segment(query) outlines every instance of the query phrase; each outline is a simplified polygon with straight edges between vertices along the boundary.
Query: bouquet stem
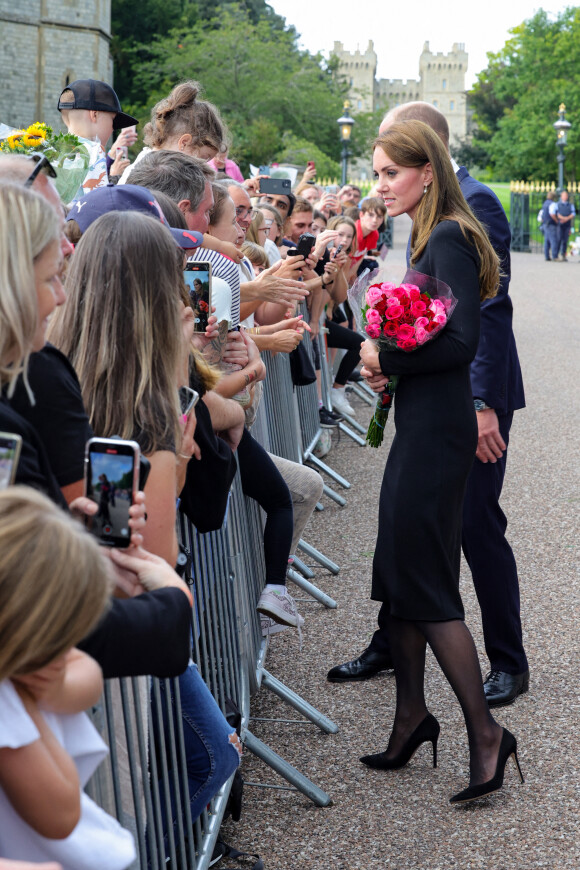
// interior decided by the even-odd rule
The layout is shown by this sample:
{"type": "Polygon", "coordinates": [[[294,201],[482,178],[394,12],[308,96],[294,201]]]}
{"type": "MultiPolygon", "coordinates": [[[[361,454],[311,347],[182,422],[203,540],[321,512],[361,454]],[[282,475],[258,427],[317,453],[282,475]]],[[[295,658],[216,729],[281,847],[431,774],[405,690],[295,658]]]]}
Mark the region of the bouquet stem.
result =
{"type": "Polygon", "coordinates": [[[397,385],[399,380],[398,376],[391,376],[382,393],[378,399],[374,414],[367,431],[366,440],[371,447],[378,448],[382,443],[384,435],[384,430],[388,417],[397,385]]]}

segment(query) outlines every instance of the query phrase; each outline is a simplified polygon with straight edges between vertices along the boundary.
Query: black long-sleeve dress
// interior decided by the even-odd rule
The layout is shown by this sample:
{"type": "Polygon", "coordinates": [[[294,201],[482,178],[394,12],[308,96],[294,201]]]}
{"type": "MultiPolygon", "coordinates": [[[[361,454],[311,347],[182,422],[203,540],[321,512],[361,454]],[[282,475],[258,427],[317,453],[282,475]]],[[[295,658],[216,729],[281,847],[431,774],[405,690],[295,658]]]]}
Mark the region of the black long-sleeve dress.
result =
{"type": "Polygon", "coordinates": [[[372,599],[387,602],[392,616],[408,620],[439,621],[464,618],[459,588],[462,507],[466,483],[477,448],[477,424],[473,405],[469,367],[478,347],[480,307],[479,259],[475,246],[465,238],[457,222],[447,220],[439,223],[432,233],[427,246],[412,268],[448,283],[458,301],[454,312],[443,330],[434,340],[411,352],[395,350],[381,352],[379,356],[382,373],[400,375],[394,403],[396,433],[386,465],[380,496],[378,535],[373,564],[372,599]]]}

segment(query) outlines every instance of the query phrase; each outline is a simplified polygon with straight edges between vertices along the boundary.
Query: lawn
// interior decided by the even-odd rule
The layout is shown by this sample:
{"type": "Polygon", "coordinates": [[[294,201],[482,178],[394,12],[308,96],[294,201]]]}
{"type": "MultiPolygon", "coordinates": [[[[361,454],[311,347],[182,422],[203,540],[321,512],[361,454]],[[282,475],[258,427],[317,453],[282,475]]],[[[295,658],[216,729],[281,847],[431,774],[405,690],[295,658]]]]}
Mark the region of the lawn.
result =
{"type": "Polygon", "coordinates": [[[510,219],[510,183],[508,182],[503,183],[497,182],[486,183],[495,193],[499,199],[506,213],[508,220],[510,219]]]}

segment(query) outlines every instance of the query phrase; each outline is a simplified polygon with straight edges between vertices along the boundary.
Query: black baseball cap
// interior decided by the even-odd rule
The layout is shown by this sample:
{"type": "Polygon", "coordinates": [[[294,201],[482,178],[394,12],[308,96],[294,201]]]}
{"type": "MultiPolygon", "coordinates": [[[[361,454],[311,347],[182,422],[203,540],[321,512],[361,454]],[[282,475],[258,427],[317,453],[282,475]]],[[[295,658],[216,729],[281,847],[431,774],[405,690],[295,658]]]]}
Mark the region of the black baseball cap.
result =
{"type": "Polygon", "coordinates": [[[169,226],[157,201],[153,192],[144,187],[129,184],[125,185],[110,185],[96,188],[75,202],[68,214],[67,220],[75,220],[83,234],[90,225],[101,216],[112,211],[137,211],[151,216],[162,222],[170,232],[178,246],[184,249],[193,249],[203,245],[203,235],[195,231],[173,228],[169,226]]]}
{"type": "Polygon", "coordinates": [[[123,112],[117,95],[113,88],[105,82],[90,79],[86,80],[77,80],[64,87],[58,102],[58,110],[67,109],[81,109],[116,113],[113,123],[113,129],[119,129],[138,124],[137,119],[123,112]],[[74,95],[74,101],[62,101],[62,94],[66,91],[72,91],[74,95]]]}

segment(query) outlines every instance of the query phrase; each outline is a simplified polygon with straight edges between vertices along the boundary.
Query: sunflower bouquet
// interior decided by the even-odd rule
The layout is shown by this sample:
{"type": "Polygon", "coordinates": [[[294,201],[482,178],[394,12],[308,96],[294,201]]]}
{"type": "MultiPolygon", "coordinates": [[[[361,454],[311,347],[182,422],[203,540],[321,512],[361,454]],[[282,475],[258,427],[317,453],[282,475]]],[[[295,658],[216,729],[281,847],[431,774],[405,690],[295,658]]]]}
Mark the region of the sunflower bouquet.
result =
{"type": "Polygon", "coordinates": [[[51,127],[41,122],[37,122],[24,129],[4,128],[4,132],[0,135],[0,153],[21,154],[42,153],[49,159],[57,174],[55,182],[59,195],[63,202],[68,203],[73,199],[86,175],[90,162],[89,150],[75,135],[68,133],[55,134],[51,127]]]}

